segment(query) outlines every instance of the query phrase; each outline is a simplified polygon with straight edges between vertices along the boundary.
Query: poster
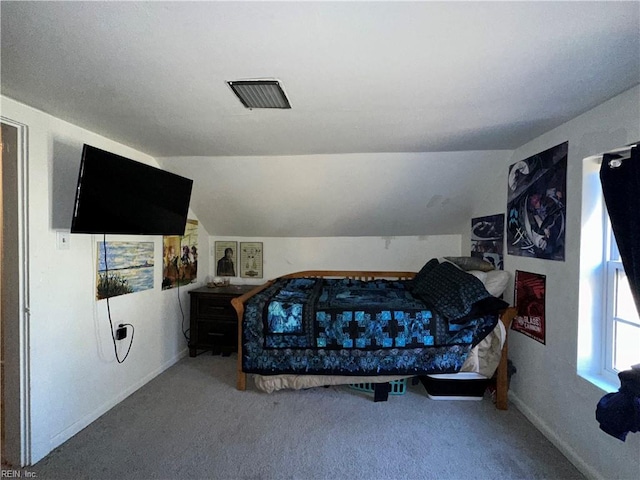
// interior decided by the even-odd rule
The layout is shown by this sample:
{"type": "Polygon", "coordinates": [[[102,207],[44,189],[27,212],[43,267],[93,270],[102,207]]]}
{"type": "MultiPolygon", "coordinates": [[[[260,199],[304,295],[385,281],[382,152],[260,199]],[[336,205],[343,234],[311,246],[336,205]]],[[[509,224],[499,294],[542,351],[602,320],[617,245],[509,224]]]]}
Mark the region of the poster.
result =
{"type": "Polygon", "coordinates": [[[565,260],[565,238],[566,208],[565,201],[568,141],[555,147],[509,166],[507,209],[508,214],[507,233],[507,249],[509,254],[514,255],[561,261],[565,260]]]}
{"type": "Polygon", "coordinates": [[[515,279],[515,291],[514,296],[517,313],[512,323],[511,328],[543,344],[546,343],[545,310],[545,300],[546,278],[544,275],[520,271],[516,270],[515,279]]]}
{"type": "Polygon", "coordinates": [[[237,258],[237,242],[233,241],[216,241],[215,244],[215,259],[214,257],[216,268],[215,275],[219,277],[235,277],[237,274],[236,262],[237,258]]]}
{"type": "Polygon", "coordinates": [[[495,215],[473,218],[471,224],[471,256],[481,258],[491,263],[496,269],[503,270],[504,232],[504,228],[505,214],[497,214],[495,215]]]}
{"type": "Polygon", "coordinates": [[[250,278],[263,278],[263,246],[262,242],[240,242],[240,273],[241,277],[250,278]]]}
{"type": "Polygon", "coordinates": [[[97,275],[96,296],[98,300],[146,290],[154,288],[154,242],[105,242],[97,242],[97,275]]]}
{"type": "Polygon", "coordinates": [[[187,220],[184,236],[163,236],[163,274],[162,289],[164,290],[172,288],[176,286],[186,285],[197,281],[198,251],[198,220],[187,220]]]}

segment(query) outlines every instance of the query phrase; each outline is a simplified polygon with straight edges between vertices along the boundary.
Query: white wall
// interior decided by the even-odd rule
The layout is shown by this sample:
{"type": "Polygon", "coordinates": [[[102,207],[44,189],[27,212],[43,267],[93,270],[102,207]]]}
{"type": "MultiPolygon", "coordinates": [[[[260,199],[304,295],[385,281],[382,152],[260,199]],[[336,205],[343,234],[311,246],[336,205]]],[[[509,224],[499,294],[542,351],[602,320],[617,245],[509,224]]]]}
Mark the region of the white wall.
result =
{"type": "MultiPolygon", "coordinates": [[[[430,258],[446,256],[459,256],[461,249],[461,235],[427,235],[425,236],[375,237],[306,237],[302,238],[212,237],[210,242],[213,250],[216,241],[263,242],[264,255],[263,264],[264,275],[262,280],[239,278],[232,278],[232,283],[256,284],[286,274],[304,270],[365,270],[372,271],[379,270],[412,271],[417,272],[430,258]]],[[[215,262],[211,261],[211,275],[215,275],[215,262]]],[[[235,272],[240,275],[238,267],[235,272]]]]}
{"type": "MultiPolygon", "coordinates": [[[[515,332],[510,335],[510,357],[518,370],[511,382],[512,398],[524,413],[590,478],[623,479],[640,478],[640,434],[630,434],[624,443],[600,431],[595,416],[596,405],[605,392],[577,374],[577,350],[579,321],[590,322],[591,318],[580,318],[579,305],[580,254],[581,238],[582,167],[584,158],[640,140],[640,85],[593,109],[517,149],[489,190],[496,193],[485,204],[477,208],[474,216],[504,212],[506,208],[507,174],[509,165],[568,140],[567,207],[566,260],[562,262],[534,259],[505,255],[505,269],[513,274],[517,269],[546,275],[546,346],[515,332]]],[[[511,288],[508,300],[512,301],[513,292],[511,288]]]]}
{"type": "MultiPolygon", "coordinates": [[[[161,291],[162,269],[162,240],[160,236],[138,237],[108,235],[107,241],[128,240],[152,241],[155,245],[155,289],[112,298],[110,302],[114,323],[132,323],[135,327],[135,339],[128,358],[122,365],[115,361],[105,301],[95,301],[96,243],[103,238],[90,235],[71,235],[69,250],[58,250],[56,246],[56,229],[69,231],[82,144],[87,143],[139,161],[157,166],[153,158],[1,96],[2,116],[28,125],[28,201],[30,318],[28,329],[30,342],[31,446],[31,463],[37,461],[177,360],[187,352],[181,326],[182,316],[178,299],[178,292],[188,321],[188,290],[198,283],[176,290],[161,291]]],[[[203,281],[210,267],[208,255],[199,257],[199,276],[203,281]]],[[[209,251],[209,234],[200,227],[198,244],[203,252],[209,251]]],[[[128,344],[125,340],[119,343],[126,348],[119,353],[122,358],[128,344]]]]}

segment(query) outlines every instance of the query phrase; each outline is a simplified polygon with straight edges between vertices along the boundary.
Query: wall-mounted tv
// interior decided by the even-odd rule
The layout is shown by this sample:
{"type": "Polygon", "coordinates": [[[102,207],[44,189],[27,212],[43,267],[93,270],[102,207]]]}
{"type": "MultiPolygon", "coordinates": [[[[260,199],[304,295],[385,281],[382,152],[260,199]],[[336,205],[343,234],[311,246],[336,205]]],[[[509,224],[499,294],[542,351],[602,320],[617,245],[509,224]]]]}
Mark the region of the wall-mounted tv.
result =
{"type": "Polygon", "coordinates": [[[71,233],[108,234],[157,235],[184,235],[193,181],[187,178],[84,144],[77,186],[71,233]]]}

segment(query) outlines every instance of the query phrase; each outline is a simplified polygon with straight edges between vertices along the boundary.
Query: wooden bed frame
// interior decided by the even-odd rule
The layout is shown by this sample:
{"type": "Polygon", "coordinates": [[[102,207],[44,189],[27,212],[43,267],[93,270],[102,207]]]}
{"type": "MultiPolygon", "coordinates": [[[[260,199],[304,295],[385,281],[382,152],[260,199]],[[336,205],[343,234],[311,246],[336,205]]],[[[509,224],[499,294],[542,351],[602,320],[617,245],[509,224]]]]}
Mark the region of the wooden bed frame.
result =
{"type": "MultiPolygon", "coordinates": [[[[309,277],[316,278],[346,278],[366,281],[377,279],[408,280],[414,278],[416,272],[390,271],[356,271],[311,270],[297,272],[285,275],[259,286],[244,295],[234,298],[231,302],[237,313],[238,319],[238,345],[237,368],[237,389],[244,391],[246,387],[246,373],[242,371],[242,328],[244,312],[244,303],[253,296],[271,285],[277,280],[281,279],[309,277]]],[[[501,410],[508,410],[508,380],[507,363],[508,351],[507,336],[505,340],[499,365],[497,369],[496,382],[496,407],[501,410]]],[[[516,314],[516,308],[510,307],[501,313],[500,319],[505,327],[505,331],[508,332],[512,321],[516,314]]]]}

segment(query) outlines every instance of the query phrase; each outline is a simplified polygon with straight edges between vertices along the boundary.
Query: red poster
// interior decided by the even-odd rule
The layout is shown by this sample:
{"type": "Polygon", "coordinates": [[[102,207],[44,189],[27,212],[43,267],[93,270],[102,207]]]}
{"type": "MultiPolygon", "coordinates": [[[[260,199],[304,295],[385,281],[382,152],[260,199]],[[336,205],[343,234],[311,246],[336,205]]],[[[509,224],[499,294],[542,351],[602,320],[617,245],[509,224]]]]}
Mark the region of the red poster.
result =
{"type": "Polygon", "coordinates": [[[517,310],[517,314],[512,323],[512,329],[518,331],[545,345],[545,299],[546,277],[543,275],[516,270],[515,281],[515,301],[517,310]]]}

